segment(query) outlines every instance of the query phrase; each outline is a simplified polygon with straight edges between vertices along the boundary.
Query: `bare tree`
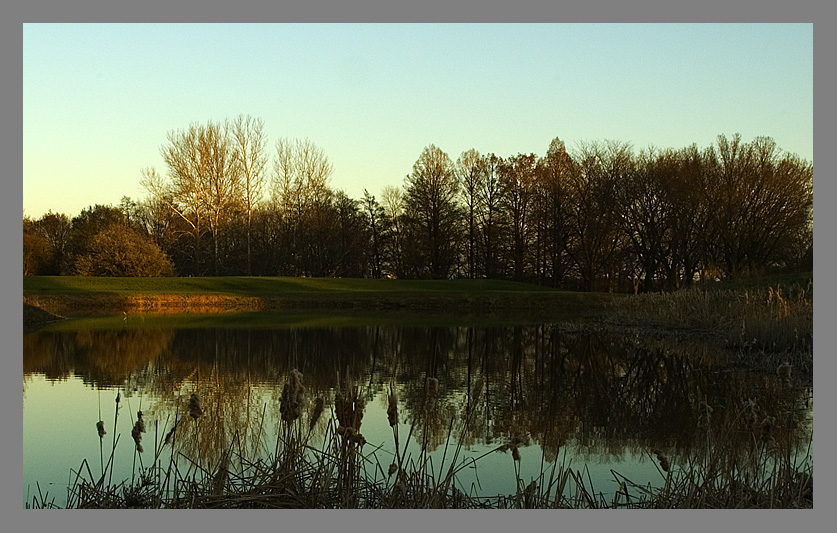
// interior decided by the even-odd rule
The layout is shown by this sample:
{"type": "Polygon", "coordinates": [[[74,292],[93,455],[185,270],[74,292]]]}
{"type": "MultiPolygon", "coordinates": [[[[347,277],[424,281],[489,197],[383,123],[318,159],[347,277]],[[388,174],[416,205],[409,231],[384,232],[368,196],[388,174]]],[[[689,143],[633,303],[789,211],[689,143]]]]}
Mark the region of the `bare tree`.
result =
{"type": "Polygon", "coordinates": [[[276,156],[272,186],[272,197],[284,222],[284,231],[291,259],[297,274],[305,273],[304,248],[317,245],[310,241],[314,234],[323,235],[313,229],[314,225],[324,220],[323,213],[328,209],[333,198],[333,193],[329,187],[329,181],[333,172],[333,167],[324,152],[308,139],[292,140],[281,137],[276,144],[276,156]]]}
{"type": "Polygon", "coordinates": [[[775,267],[785,266],[787,252],[800,230],[807,227],[812,200],[812,165],[793,155],[783,155],[770,137],[758,137],[750,143],[743,143],[740,135],[736,134],[730,139],[720,135],[717,140],[717,155],[708,163],[708,185],[705,189],[706,200],[711,207],[709,222],[715,235],[709,250],[714,260],[728,276],[734,277],[775,267]]]}
{"type": "Polygon", "coordinates": [[[485,171],[484,160],[475,149],[469,149],[461,154],[456,163],[456,170],[461,187],[460,191],[465,207],[467,223],[467,245],[468,267],[468,278],[474,279],[476,271],[476,251],[478,239],[477,216],[479,204],[479,191],[483,181],[485,171]]]}
{"type": "Polygon", "coordinates": [[[544,276],[548,272],[554,287],[558,286],[566,272],[566,252],[568,236],[567,208],[568,204],[567,184],[576,170],[575,163],[566,151],[565,144],[556,137],[551,142],[545,157],[539,161],[536,176],[536,199],[534,216],[537,220],[538,242],[542,241],[544,276]]]}
{"type": "Polygon", "coordinates": [[[223,124],[210,122],[203,128],[199,137],[199,148],[208,187],[208,195],[206,193],[209,228],[212,236],[214,253],[214,272],[218,276],[221,266],[220,241],[225,226],[232,210],[239,202],[241,195],[241,175],[238,170],[237,166],[235,146],[231,137],[229,121],[223,124]]]}
{"type": "Polygon", "coordinates": [[[157,200],[164,203],[189,226],[193,241],[193,251],[194,273],[202,274],[201,240],[205,230],[205,212],[207,188],[207,178],[199,149],[199,138],[201,126],[193,122],[188,129],[171,131],[167,135],[168,142],[159,149],[168,168],[168,182],[152,167],[142,169],[141,185],[157,200]]]}
{"type": "MultiPolygon", "coordinates": [[[[679,166],[675,151],[659,151],[652,147],[640,152],[633,164],[616,184],[616,205],[619,225],[630,244],[631,251],[643,271],[642,280],[643,290],[648,291],[652,290],[660,266],[668,266],[669,271],[673,270],[674,266],[670,264],[672,240],[672,209],[668,196],[663,193],[667,190],[666,184],[676,179],[679,166]]],[[[674,272],[669,272],[668,278],[675,276],[674,272]]]]}
{"type": "Polygon", "coordinates": [[[363,205],[364,210],[371,233],[371,258],[372,262],[371,269],[372,278],[381,278],[383,270],[384,226],[386,216],[383,208],[377,201],[374,195],[371,194],[364,188],[363,205]]]}
{"type": "Polygon", "coordinates": [[[617,184],[626,171],[631,159],[630,150],[628,145],[611,141],[603,144],[595,143],[580,145],[576,159],[579,163],[577,172],[573,173],[569,182],[570,242],[568,248],[568,253],[577,267],[583,281],[586,290],[594,290],[598,276],[610,266],[621,243],[616,216],[616,198],[615,189],[617,184]]]}
{"type": "Polygon", "coordinates": [[[513,267],[513,276],[516,281],[523,281],[527,263],[527,258],[531,242],[531,224],[530,217],[534,196],[537,157],[533,154],[520,154],[507,159],[500,167],[500,182],[503,193],[503,205],[509,216],[512,249],[511,256],[513,267]]]}
{"type": "Polygon", "coordinates": [[[502,207],[502,191],[500,181],[500,170],[503,160],[492,153],[483,158],[484,179],[478,190],[478,204],[480,235],[483,269],[487,278],[496,278],[500,273],[500,249],[503,236],[503,221],[504,215],[502,207]]]}
{"type": "Polygon", "coordinates": [[[387,220],[389,224],[388,232],[391,237],[386,248],[387,252],[386,255],[391,266],[392,273],[398,278],[403,277],[404,273],[403,266],[403,232],[402,223],[404,212],[404,197],[402,189],[396,186],[385,186],[382,191],[382,205],[387,220]]]}
{"type": "Polygon", "coordinates": [[[265,153],[266,139],[263,120],[241,115],[235,119],[233,124],[236,152],[236,160],[241,181],[244,207],[247,219],[247,232],[246,236],[247,244],[247,275],[252,275],[252,228],[253,214],[262,197],[265,175],[264,171],[267,163],[267,157],[265,153]]]}
{"type": "Polygon", "coordinates": [[[413,269],[418,276],[428,276],[435,279],[446,279],[453,271],[457,249],[459,214],[456,201],[459,188],[451,159],[442,150],[431,144],[424,149],[413,167],[412,173],[406,177],[405,184],[406,195],[405,206],[407,230],[411,238],[411,253],[413,269]]]}

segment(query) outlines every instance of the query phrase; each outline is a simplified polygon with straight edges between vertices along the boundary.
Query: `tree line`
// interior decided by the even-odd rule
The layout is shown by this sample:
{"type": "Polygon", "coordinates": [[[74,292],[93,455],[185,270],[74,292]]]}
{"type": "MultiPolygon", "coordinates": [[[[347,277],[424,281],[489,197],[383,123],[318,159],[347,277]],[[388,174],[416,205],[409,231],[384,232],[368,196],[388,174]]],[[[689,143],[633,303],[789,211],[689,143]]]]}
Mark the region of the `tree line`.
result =
{"type": "Polygon", "coordinates": [[[148,197],[137,201],[124,196],[119,206],[92,206],[74,218],[49,212],[38,220],[24,219],[24,274],[77,275],[179,276],[230,275],[441,279],[458,277],[514,280],[571,289],[637,291],[677,289],[698,279],[737,277],[812,267],[813,166],[797,155],[783,152],[770,137],[758,137],[747,144],[739,135],[719,136],[711,147],[647,148],[635,153],[630,144],[616,141],[583,142],[570,151],[559,138],[552,140],[545,155],[519,154],[504,157],[467,150],[454,159],[433,144],[425,147],[400,186],[385,186],[377,197],[366,190],[359,200],[330,185],[333,167],[323,150],[308,139],[278,139],[270,150],[262,119],[243,116],[222,122],[193,123],[184,129],[170,131],[160,149],[165,165],[164,173],[150,167],[142,170],[141,181],[148,197]]]}

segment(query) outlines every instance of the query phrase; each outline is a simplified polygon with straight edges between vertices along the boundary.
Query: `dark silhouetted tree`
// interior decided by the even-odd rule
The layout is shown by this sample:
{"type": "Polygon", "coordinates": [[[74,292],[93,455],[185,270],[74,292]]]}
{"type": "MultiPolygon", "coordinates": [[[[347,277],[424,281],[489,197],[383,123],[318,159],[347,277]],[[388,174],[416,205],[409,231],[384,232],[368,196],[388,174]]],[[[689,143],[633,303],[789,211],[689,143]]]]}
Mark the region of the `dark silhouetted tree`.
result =
{"type": "Polygon", "coordinates": [[[439,279],[446,279],[454,273],[457,261],[460,227],[460,213],[456,200],[459,190],[458,183],[450,157],[440,149],[431,144],[423,150],[419,158],[414,164],[412,173],[405,179],[405,232],[408,236],[412,271],[416,277],[439,279]]]}

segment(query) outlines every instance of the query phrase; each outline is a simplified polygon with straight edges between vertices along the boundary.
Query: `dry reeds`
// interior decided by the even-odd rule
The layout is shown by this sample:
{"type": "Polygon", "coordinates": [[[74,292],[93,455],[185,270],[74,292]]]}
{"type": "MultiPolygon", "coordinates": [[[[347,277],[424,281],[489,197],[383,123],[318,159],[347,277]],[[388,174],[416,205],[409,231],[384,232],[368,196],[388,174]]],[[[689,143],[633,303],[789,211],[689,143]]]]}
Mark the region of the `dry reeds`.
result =
{"type": "MultiPolygon", "coordinates": [[[[741,355],[752,369],[768,372],[775,371],[776,358],[781,357],[798,372],[809,378],[812,372],[813,330],[813,297],[809,286],[767,287],[762,289],[708,290],[697,288],[668,293],[648,293],[616,300],[612,303],[606,320],[616,324],[649,328],[681,337],[685,335],[709,336],[718,340],[729,353],[741,355]]],[[[780,377],[789,376],[790,367],[782,366],[780,377]]]]}

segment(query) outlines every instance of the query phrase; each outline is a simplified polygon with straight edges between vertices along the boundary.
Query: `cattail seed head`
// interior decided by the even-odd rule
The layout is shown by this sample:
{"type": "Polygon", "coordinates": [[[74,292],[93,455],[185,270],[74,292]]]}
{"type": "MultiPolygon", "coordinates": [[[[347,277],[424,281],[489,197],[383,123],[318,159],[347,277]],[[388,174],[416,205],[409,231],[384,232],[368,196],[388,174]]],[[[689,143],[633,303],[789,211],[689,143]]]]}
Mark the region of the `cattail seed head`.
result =
{"type": "Polygon", "coordinates": [[[280,407],[280,412],[282,416],[282,420],[289,423],[294,421],[300,417],[303,409],[307,404],[305,396],[305,388],[302,384],[302,374],[294,368],[283,388],[280,407]]]}
{"type": "Polygon", "coordinates": [[[100,420],[96,424],[97,431],[100,438],[101,440],[106,433],[104,426],[104,422],[100,420]]]}
{"type": "Polygon", "coordinates": [[[361,424],[364,413],[365,403],[364,397],[356,393],[356,396],[354,402],[354,428],[358,431],[360,428],[361,424]]]}
{"type": "Polygon", "coordinates": [[[144,432],[144,424],[142,421],[141,417],[136,421],[131,433],[131,434],[136,446],[137,452],[138,450],[141,454],[143,450],[141,443],[142,436],[141,433],[144,432]]]}
{"type": "Polygon", "coordinates": [[[188,405],[189,411],[190,416],[195,420],[202,415],[202,409],[200,405],[200,400],[198,394],[192,393],[190,397],[188,405]]]}
{"type": "Polygon", "coordinates": [[[784,362],[777,368],[777,374],[779,378],[785,381],[790,381],[792,367],[789,362],[784,362]]]}
{"type": "Polygon", "coordinates": [[[175,433],[176,426],[175,424],[165,436],[164,445],[169,444],[171,443],[175,433]]]}
{"type": "Polygon", "coordinates": [[[394,462],[389,465],[388,474],[389,478],[390,477],[397,472],[399,468],[397,464],[394,462]]]}
{"type": "Polygon", "coordinates": [[[517,446],[512,446],[512,457],[514,461],[518,461],[518,463],[521,459],[521,457],[517,446]]]}
{"type": "Polygon", "coordinates": [[[388,406],[387,413],[389,425],[393,428],[398,422],[398,398],[397,394],[394,390],[388,397],[388,406]]]}
{"type": "Polygon", "coordinates": [[[771,438],[771,434],[773,427],[775,423],[775,417],[771,416],[766,416],[761,424],[761,432],[762,430],[761,439],[764,442],[769,442],[771,438]]]}
{"type": "Polygon", "coordinates": [[[314,411],[311,416],[309,424],[309,432],[315,426],[323,412],[324,408],[324,401],[322,397],[315,398],[315,404],[314,411]]]}
{"type": "Polygon", "coordinates": [[[668,458],[659,450],[654,450],[653,452],[656,456],[661,468],[664,472],[668,472],[670,468],[670,464],[668,458]]]}
{"type": "Polygon", "coordinates": [[[137,419],[136,424],[139,428],[139,430],[142,434],[146,431],[143,416],[143,412],[138,410],[137,415],[137,419]]]}

